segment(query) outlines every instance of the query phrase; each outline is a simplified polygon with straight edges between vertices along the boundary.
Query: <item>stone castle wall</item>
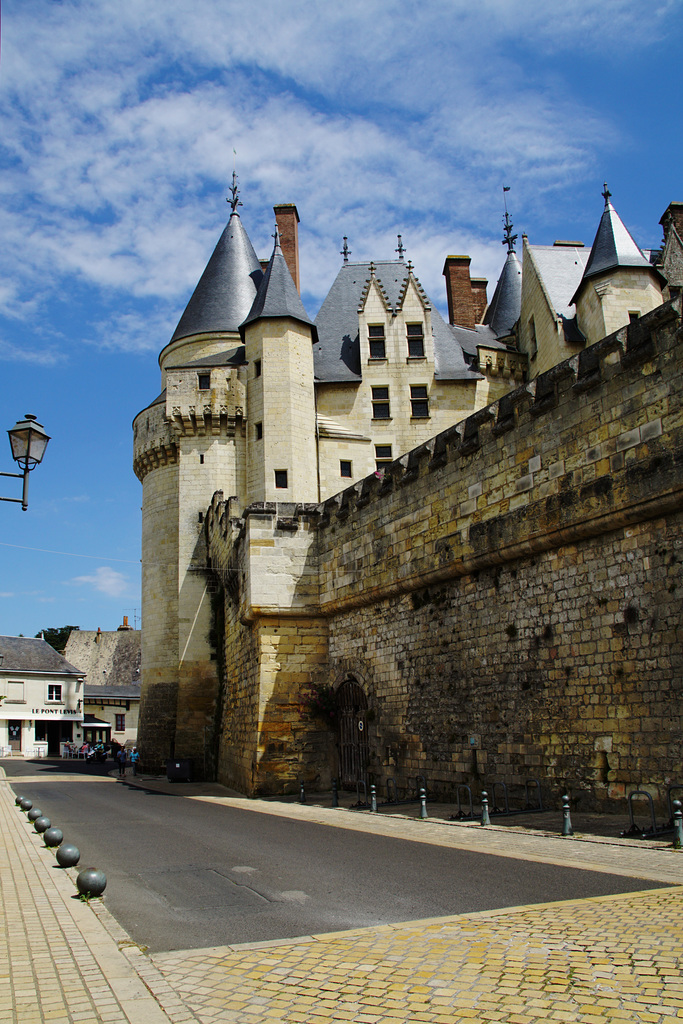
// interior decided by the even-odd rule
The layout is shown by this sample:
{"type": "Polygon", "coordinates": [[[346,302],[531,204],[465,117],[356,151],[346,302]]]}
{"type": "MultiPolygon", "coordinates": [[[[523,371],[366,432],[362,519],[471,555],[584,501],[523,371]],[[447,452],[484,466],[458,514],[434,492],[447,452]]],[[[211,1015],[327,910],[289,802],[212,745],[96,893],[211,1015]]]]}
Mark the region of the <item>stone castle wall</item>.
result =
{"type": "MultiPolygon", "coordinates": [[[[378,783],[393,775],[402,784],[423,773],[431,789],[452,793],[458,783],[521,785],[529,776],[538,778],[547,799],[566,787],[583,807],[609,807],[629,789],[645,784],[658,796],[681,777],[681,703],[683,652],[680,564],[683,557],[683,452],[680,308],[669,303],[398,459],[381,481],[372,476],[315,508],[263,506],[258,512],[258,537],[250,532],[251,509],[227,531],[228,507],[215,498],[209,517],[209,558],[222,572],[238,551],[232,582],[241,633],[226,631],[226,646],[237,646],[260,679],[265,661],[256,641],[262,616],[277,604],[278,592],[295,594],[289,646],[278,654],[274,678],[286,679],[284,702],[291,713],[304,678],[338,684],[350,673],[363,682],[369,700],[370,773],[378,783]],[[291,671],[290,659],[302,654],[306,619],[325,621],[329,639],[319,630],[321,660],[314,668],[304,657],[302,674],[291,671]]],[[[319,735],[306,753],[306,741],[290,727],[288,764],[269,771],[269,791],[307,773],[324,780],[319,735]]],[[[336,772],[334,734],[327,731],[328,768],[336,772]]],[[[238,739],[224,723],[223,757],[238,739]]]]}

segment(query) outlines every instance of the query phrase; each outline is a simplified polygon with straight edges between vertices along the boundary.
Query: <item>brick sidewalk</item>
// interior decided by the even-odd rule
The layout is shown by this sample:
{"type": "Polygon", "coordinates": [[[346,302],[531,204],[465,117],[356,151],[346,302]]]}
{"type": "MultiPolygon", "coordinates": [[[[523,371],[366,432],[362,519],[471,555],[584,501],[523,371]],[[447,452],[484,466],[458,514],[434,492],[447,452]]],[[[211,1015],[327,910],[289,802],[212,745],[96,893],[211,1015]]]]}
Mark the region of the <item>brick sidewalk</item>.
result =
{"type": "MultiPolygon", "coordinates": [[[[144,955],[98,900],[89,907],[75,899],[74,873],[56,869],[54,860],[16,806],[10,785],[0,781],[0,887],[4,917],[0,1024],[99,1022],[122,1024],[329,1024],[342,1020],[358,1024],[455,1024],[460,1021],[498,1021],[520,1024],[551,1020],[587,1024],[616,1020],[669,1024],[683,1021],[683,985],[679,963],[683,940],[683,854],[648,843],[571,840],[503,828],[415,820],[399,815],[373,815],[297,804],[247,800],[234,796],[172,790],[182,798],[218,801],[247,810],[475,851],[677,883],[677,888],[502,910],[247,946],[144,955]]],[[[25,778],[13,780],[15,791],[29,784],[32,770],[28,764],[25,778]]]]}

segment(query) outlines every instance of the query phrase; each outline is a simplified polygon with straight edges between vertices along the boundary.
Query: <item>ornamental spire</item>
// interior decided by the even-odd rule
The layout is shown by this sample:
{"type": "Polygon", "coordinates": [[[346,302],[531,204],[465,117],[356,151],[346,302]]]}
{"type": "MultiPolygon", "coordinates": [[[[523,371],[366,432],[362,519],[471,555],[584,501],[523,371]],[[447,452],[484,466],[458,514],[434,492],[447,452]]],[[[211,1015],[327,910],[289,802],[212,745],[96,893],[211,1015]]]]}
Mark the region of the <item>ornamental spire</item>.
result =
{"type": "Polygon", "coordinates": [[[504,229],[504,237],[502,241],[502,245],[507,245],[508,249],[508,255],[515,252],[515,243],[518,236],[517,234],[512,235],[513,223],[511,220],[507,209],[506,194],[510,190],[510,186],[503,186],[503,191],[505,210],[505,215],[503,219],[504,229]]]}
{"type": "Polygon", "coordinates": [[[343,256],[343,261],[345,264],[348,263],[348,258],[351,253],[351,251],[348,246],[348,240],[347,236],[343,236],[343,247],[340,252],[343,256]]]}
{"type": "Polygon", "coordinates": [[[404,254],[406,251],[403,245],[402,240],[402,235],[399,233],[397,237],[398,241],[398,246],[395,250],[398,254],[399,260],[403,260],[404,254]]]}
{"type": "Polygon", "coordinates": [[[232,214],[237,212],[237,207],[243,205],[239,198],[239,190],[237,184],[237,176],[235,170],[233,170],[232,181],[232,185],[229,190],[231,194],[231,198],[225,198],[231,207],[232,214]]]}
{"type": "Polygon", "coordinates": [[[604,182],[604,190],[602,194],[605,200],[605,209],[607,209],[610,204],[609,201],[612,195],[608,188],[607,182],[604,182]]]}

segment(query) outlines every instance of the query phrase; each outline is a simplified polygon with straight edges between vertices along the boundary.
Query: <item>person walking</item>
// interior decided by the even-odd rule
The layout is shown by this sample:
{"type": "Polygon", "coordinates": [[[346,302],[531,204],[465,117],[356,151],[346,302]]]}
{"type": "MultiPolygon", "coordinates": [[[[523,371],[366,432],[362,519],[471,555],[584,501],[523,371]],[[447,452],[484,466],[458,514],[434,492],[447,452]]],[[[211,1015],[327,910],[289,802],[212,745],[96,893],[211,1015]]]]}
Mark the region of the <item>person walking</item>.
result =
{"type": "Polygon", "coordinates": [[[116,756],[119,764],[119,777],[125,777],[126,771],[126,749],[122,746],[119,750],[116,756]]]}
{"type": "Polygon", "coordinates": [[[134,747],[131,752],[130,759],[133,775],[137,777],[137,772],[138,764],[140,757],[137,747],[134,747]]]}

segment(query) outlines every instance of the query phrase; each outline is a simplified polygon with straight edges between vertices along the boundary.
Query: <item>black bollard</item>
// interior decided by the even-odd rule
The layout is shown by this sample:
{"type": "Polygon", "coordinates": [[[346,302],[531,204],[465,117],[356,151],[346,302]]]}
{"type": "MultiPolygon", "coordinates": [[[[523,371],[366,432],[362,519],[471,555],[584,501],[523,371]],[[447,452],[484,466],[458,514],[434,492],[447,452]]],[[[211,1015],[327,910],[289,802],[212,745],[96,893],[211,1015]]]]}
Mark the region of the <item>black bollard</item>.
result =
{"type": "Polygon", "coordinates": [[[570,837],[574,834],[571,821],[570,812],[570,799],[568,795],[564,795],[562,798],[563,808],[563,818],[562,837],[570,837]]]}
{"type": "Polygon", "coordinates": [[[338,791],[338,782],[337,778],[332,778],[332,808],[339,808],[338,791]]]}

